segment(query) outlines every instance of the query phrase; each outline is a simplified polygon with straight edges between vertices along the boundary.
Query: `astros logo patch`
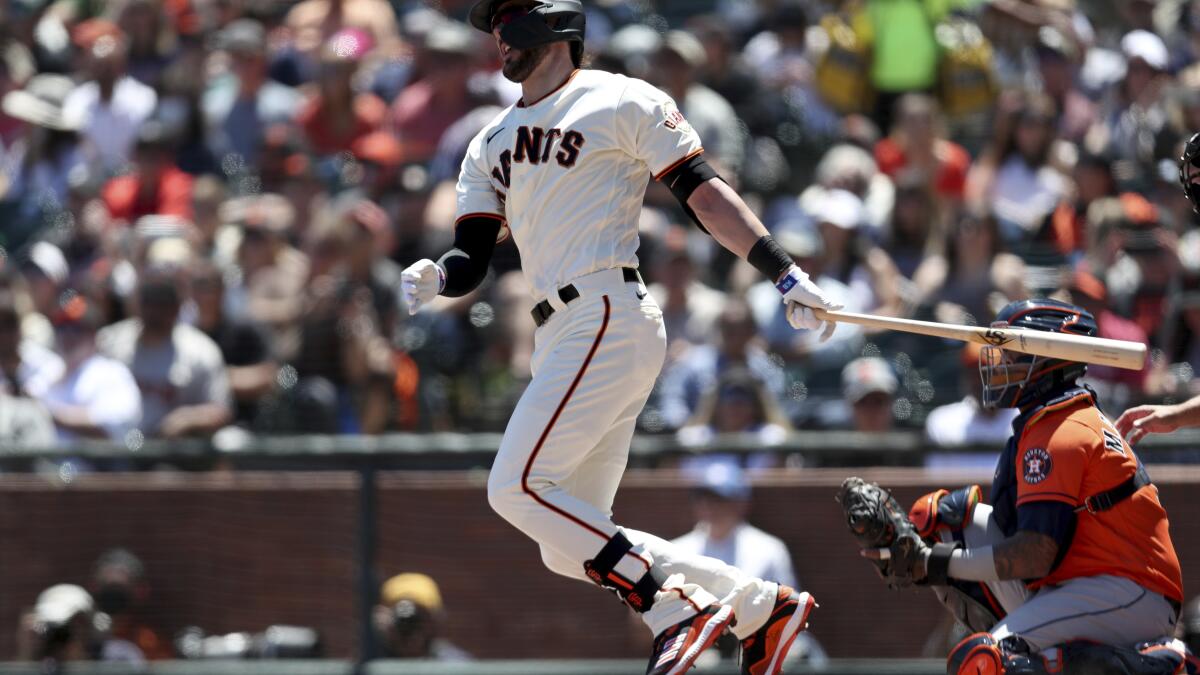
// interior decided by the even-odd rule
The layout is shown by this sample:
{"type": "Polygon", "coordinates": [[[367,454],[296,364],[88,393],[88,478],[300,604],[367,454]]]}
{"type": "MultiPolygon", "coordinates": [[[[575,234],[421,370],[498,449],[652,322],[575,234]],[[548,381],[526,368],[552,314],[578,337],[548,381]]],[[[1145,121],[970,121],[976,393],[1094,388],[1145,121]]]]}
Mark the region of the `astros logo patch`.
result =
{"type": "Polygon", "coordinates": [[[1049,453],[1044,448],[1032,448],[1026,451],[1022,459],[1022,472],[1025,481],[1030,484],[1036,484],[1041,482],[1051,473],[1052,463],[1049,453]]]}

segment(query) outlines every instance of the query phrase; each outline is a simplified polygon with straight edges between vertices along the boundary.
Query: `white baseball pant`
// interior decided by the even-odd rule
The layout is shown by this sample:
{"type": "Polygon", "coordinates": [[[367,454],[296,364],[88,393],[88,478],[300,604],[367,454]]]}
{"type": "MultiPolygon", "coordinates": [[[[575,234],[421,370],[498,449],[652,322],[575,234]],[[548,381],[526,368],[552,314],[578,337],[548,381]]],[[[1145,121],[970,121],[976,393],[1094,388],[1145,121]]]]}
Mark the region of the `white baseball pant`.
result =
{"type": "MultiPolygon", "coordinates": [[[[1056,586],[1044,587],[1031,594],[1020,580],[988,582],[989,588],[1008,614],[989,631],[997,641],[1015,634],[1038,651],[1072,640],[1089,640],[1109,645],[1131,647],[1139,643],[1173,635],[1177,618],[1176,611],[1165,597],[1123,577],[1104,575],[1072,579],[1056,586]]],[[[964,538],[968,547],[995,545],[1005,538],[991,514],[991,506],[980,504],[975,508],[971,524],[964,528],[964,538]]]]}
{"type": "Polygon", "coordinates": [[[749,636],[766,621],[774,604],[777,584],[748,576],[719,560],[684,553],[666,541],[649,534],[616,526],[611,519],[612,503],[626,465],[637,416],[645,404],[664,361],[666,340],[661,311],[640,283],[625,282],[619,268],[588,274],[571,281],[581,296],[565,306],[555,294],[548,298],[556,312],[536,331],[532,381],[520,399],[509,422],[488,480],[488,499],[494,511],[540,544],[542,559],[552,572],[586,581],[584,562],[593,558],[619,530],[635,545],[614,570],[627,579],[637,580],[656,562],[669,579],[643,618],[654,635],[690,617],[716,600],[732,606],[738,623],[732,630],[739,639],[749,636]]]}

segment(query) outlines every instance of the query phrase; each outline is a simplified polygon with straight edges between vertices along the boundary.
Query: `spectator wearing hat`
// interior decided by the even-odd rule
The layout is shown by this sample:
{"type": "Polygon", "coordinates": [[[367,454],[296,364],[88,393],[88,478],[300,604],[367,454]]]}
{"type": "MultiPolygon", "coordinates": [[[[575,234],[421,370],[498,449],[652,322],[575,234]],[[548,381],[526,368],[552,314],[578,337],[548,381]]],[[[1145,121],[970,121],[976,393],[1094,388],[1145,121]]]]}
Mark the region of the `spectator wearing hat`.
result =
{"type": "Polygon", "coordinates": [[[925,436],[934,446],[943,447],[983,444],[994,444],[999,448],[1012,433],[1011,422],[1021,412],[1014,408],[983,408],[979,399],[981,391],[979,369],[981,346],[969,343],[961,351],[960,359],[961,369],[960,387],[964,395],[961,400],[934,408],[925,420],[925,436]]]}
{"type": "Polygon", "coordinates": [[[89,149],[103,171],[113,173],[122,170],[131,157],[140,125],[151,116],[157,106],[157,95],[154,90],[127,74],[127,41],[124,32],[114,24],[102,19],[90,19],[77,25],[72,33],[72,40],[82,55],[83,80],[64,101],[63,114],[68,123],[78,128],[89,149]]]}
{"type": "Polygon", "coordinates": [[[468,81],[474,71],[479,55],[478,43],[475,32],[461,22],[446,20],[428,32],[418,49],[424,54],[417,56],[427,67],[418,80],[407,85],[396,98],[389,112],[392,130],[404,143],[408,160],[427,164],[436,154],[441,137],[452,124],[473,110],[481,101],[472,94],[468,81]]]}
{"type": "Polygon", "coordinates": [[[376,313],[371,289],[350,276],[350,255],[361,226],[355,223],[352,214],[336,211],[318,218],[304,235],[304,250],[309,262],[308,274],[298,299],[300,309],[295,326],[296,348],[286,356],[298,375],[301,399],[289,405],[294,410],[301,406],[313,406],[313,414],[295,415],[290,430],[317,433],[381,433],[392,422],[392,397],[395,368],[389,343],[382,336],[381,319],[376,313]]]}
{"type": "Polygon", "coordinates": [[[702,458],[684,470],[693,476],[692,506],[696,524],[690,532],[671,540],[672,544],[693,555],[701,555],[738,568],[753,577],[771,579],[799,589],[788,547],[782,540],[746,522],[752,505],[752,488],[745,473],[736,462],[725,458],[702,458]]]}
{"type": "Polygon", "coordinates": [[[39,594],[33,607],[22,615],[19,621],[16,656],[20,660],[41,662],[56,672],[61,668],[61,663],[99,660],[96,625],[93,621],[95,610],[94,602],[90,594],[82,587],[72,584],[56,584],[44,590],[39,594]]]}
{"type": "Polygon", "coordinates": [[[1124,77],[1117,82],[1100,115],[1098,135],[1107,141],[1106,149],[1113,155],[1113,159],[1128,162],[1125,169],[1140,186],[1150,179],[1154,166],[1154,144],[1146,144],[1146,139],[1155,139],[1166,127],[1169,120],[1166,105],[1170,81],[1168,52],[1165,44],[1159,36],[1147,30],[1134,30],[1121,37],[1120,48],[1126,64],[1124,77]]]}
{"type": "MultiPolygon", "coordinates": [[[[795,331],[787,321],[786,310],[778,300],[778,292],[770,281],[762,281],[750,288],[747,295],[761,333],[772,350],[788,359],[819,359],[825,363],[844,363],[861,349],[863,338],[862,327],[847,323],[839,323],[830,338],[823,342],[815,331],[795,331]]],[[[774,229],[775,239],[789,256],[806,271],[826,296],[843,305],[843,312],[863,312],[867,309],[859,304],[847,285],[825,273],[824,241],[809,223],[793,219],[786,220],[774,229]]]]}
{"type": "Polygon", "coordinates": [[[105,646],[105,652],[124,651],[148,660],[172,659],[176,655],[169,642],[160,636],[160,632],[151,626],[144,615],[152,591],[143,561],[128,549],[114,548],[101,553],[94,565],[89,586],[97,609],[105,613],[112,622],[105,646]]]}
{"type": "Polygon", "coordinates": [[[157,120],[148,120],[138,129],[132,171],[112,179],[104,186],[101,197],[112,219],[131,224],[143,216],[156,215],[174,216],[187,220],[192,218],[192,195],[193,177],[183,171],[175,164],[176,132],[157,120]]]}
{"type": "Polygon", "coordinates": [[[471,660],[470,655],[450,642],[442,635],[445,619],[445,612],[439,587],[430,576],[419,573],[401,573],[386,580],[380,589],[380,603],[374,608],[373,621],[378,642],[387,658],[410,659],[428,659],[437,661],[458,662],[471,660]]]}
{"type": "Polygon", "coordinates": [[[349,281],[367,289],[370,293],[374,314],[378,319],[380,334],[390,341],[399,316],[400,301],[396,292],[399,287],[401,268],[388,257],[394,242],[390,217],[377,203],[366,199],[352,198],[336,206],[337,216],[343,223],[342,227],[350,233],[346,253],[346,274],[349,281]]]}
{"type": "Polygon", "coordinates": [[[120,442],[141,420],[141,396],[137,384],[126,365],[98,353],[94,339],[102,321],[101,314],[93,302],[81,295],[73,295],[52,318],[58,341],[58,351],[65,363],[65,373],[38,397],[50,412],[58,429],[60,441],[70,442],[79,438],[108,439],[120,442]]]}
{"type": "MultiPolygon", "coordinates": [[[[673,545],[691,554],[709,558],[714,565],[730,565],[744,571],[748,575],[771,579],[799,589],[788,547],[784,541],[748,522],[753,497],[751,485],[743,470],[730,457],[702,458],[685,468],[685,472],[694,477],[691,503],[696,524],[691,531],[670,541],[673,545]]],[[[798,635],[785,663],[805,662],[811,665],[819,665],[827,661],[827,656],[818,641],[806,632],[798,635]]],[[[718,647],[725,656],[727,650],[719,643],[718,647]]]]}
{"type": "Polygon", "coordinates": [[[177,322],[182,298],[177,280],[171,271],[149,268],[139,277],[136,293],[137,316],[110,325],[98,332],[97,343],[104,354],[126,365],[132,373],[142,394],[143,412],[140,428],[147,437],[176,438],[193,435],[209,435],[224,427],[232,418],[231,394],[223,357],[217,345],[199,329],[177,322]]]}
{"type": "Polygon", "coordinates": [[[23,88],[7,92],[2,98],[2,107],[5,114],[22,125],[22,133],[9,145],[0,144],[0,201],[20,204],[18,212],[27,222],[6,222],[4,237],[10,247],[20,243],[17,233],[23,226],[30,232],[43,225],[45,205],[52,204],[55,210],[67,207],[70,187],[69,176],[84,167],[84,157],[80,149],[76,123],[65,118],[63,106],[75,85],[67,76],[53,74],[39,74],[32,77],[23,88]]]}
{"type": "Polygon", "coordinates": [[[894,204],[894,186],[890,178],[878,170],[876,162],[872,154],[862,147],[849,143],[841,143],[828,149],[817,164],[815,172],[816,182],[805,189],[799,197],[799,204],[802,210],[811,213],[823,199],[828,191],[838,189],[848,191],[862,202],[863,210],[862,224],[868,239],[879,240],[889,218],[894,204]]]}
{"type": "MultiPolygon", "coordinates": [[[[720,373],[715,383],[701,395],[695,411],[688,423],[677,431],[677,439],[685,446],[702,446],[712,442],[716,436],[723,434],[747,434],[755,437],[754,446],[772,446],[782,442],[791,428],[781,408],[779,397],[771,391],[762,380],[744,367],[734,367],[720,373]]],[[[778,459],[772,455],[764,454],[752,457],[753,462],[774,465],[778,459]]]]}
{"type": "Polygon", "coordinates": [[[652,68],[648,75],[649,79],[671,96],[688,122],[693,127],[703,143],[708,161],[724,175],[734,177],[740,173],[745,156],[747,140],[734,110],[724,98],[698,81],[707,59],[704,48],[691,33],[680,30],[671,30],[664,35],[652,56],[652,68]]]}
{"type": "Polygon", "coordinates": [[[229,57],[229,71],[213,80],[204,94],[202,104],[209,129],[210,149],[218,159],[235,154],[250,168],[258,165],[268,126],[290,121],[301,101],[301,96],[296,90],[268,77],[267,38],[262,24],[252,19],[239,19],[226,26],[218,35],[218,44],[229,57]]]}
{"type": "Polygon", "coordinates": [[[889,364],[880,357],[862,357],[849,362],[842,371],[843,398],[850,410],[850,422],[852,431],[867,433],[878,433],[892,430],[894,425],[893,404],[898,385],[898,381],[889,364]]]}
{"type": "Polygon", "coordinates": [[[407,146],[389,131],[379,130],[357,139],[350,150],[362,169],[362,175],[358,185],[367,198],[377,202],[385,201],[403,180],[401,173],[402,165],[410,159],[407,146]]]}
{"type": "Polygon", "coordinates": [[[1058,113],[1058,135],[1065,140],[1077,143],[1082,141],[1087,131],[1095,121],[1098,111],[1096,103],[1082,93],[1076,83],[1082,61],[1078,43],[1062,31],[1052,26],[1042,26],[1037,31],[1037,40],[1034,50],[1039,78],[1044,92],[1055,102],[1058,113]]]}
{"type": "Polygon", "coordinates": [[[320,157],[350,151],[356,141],[380,128],[386,117],[386,104],[371,92],[355,92],[354,83],[360,64],[373,47],[373,40],[366,31],[347,27],[329,38],[321,49],[317,80],[314,91],[300,108],[295,119],[312,151],[320,157]]]}
{"type": "Polygon", "coordinates": [[[706,393],[715,392],[723,375],[730,371],[745,370],[764,385],[771,401],[780,401],[783,394],[784,382],[783,372],[765,350],[750,308],[742,299],[732,297],[727,299],[716,325],[717,331],[715,343],[696,346],[689,350],[662,374],[658,389],[657,406],[663,427],[669,430],[677,430],[698,412],[700,404],[706,393]]]}
{"type": "MultiPolygon", "coordinates": [[[[19,265],[20,272],[32,302],[32,308],[38,315],[40,321],[45,321],[56,312],[59,306],[60,293],[65,289],[70,277],[70,268],[65,256],[59,247],[47,241],[38,241],[32,245],[19,265]]],[[[29,324],[27,316],[23,324],[24,334],[49,348],[53,346],[53,335],[48,323],[37,326],[29,324]],[[35,328],[35,332],[28,331],[31,327],[35,328]]]]}
{"type": "MultiPolygon", "coordinates": [[[[876,250],[862,228],[866,215],[863,202],[855,193],[839,188],[833,188],[806,193],[807,199],[802,199],[801,204],[806,216],[814,223],[821,238],[822,272],[850,289],[845,300],[857,306],[874,310],[886,304],[895,293],[894,285],[889,287],[882,283],[883,277],[875,268],[880,257],[870,255],[876,250]]],[[[889,266],[888,272],[894,274],[894,268],[889,266]]]]}
{"type": "Polygon", "coordinates": [[[278,338],[292,328],[301,311],[300,300],[304,283],[309,274],[309,261],[306,255],[291,245],[290,241],[296,222],[296,211],[288,200],[277,194],[266,193],[231,199],[222,206],[222,221],[234,224],[234,262],[241,273],[237,283],[227,286],[225,297],[226,310],[232,318],[246,317],[265,326],[278,338]]]}

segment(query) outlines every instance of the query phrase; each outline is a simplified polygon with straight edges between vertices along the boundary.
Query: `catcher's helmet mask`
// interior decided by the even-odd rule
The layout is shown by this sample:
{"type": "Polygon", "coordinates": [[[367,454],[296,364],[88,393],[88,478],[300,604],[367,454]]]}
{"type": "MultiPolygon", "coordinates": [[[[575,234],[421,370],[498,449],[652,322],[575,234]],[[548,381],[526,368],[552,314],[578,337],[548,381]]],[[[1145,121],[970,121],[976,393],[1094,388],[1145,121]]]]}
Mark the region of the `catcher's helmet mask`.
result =
{"type": "Polygon", "coordinates": [[[1200,213],[1200,133],[1195,133],[1187,140],[1179,165],[1179,178],[1181,186],[1195,212],[1200,213]]]}
{"type": "MultiPolygon", "coordinates": [[[[511,13],[505,12],[504,21],[500,25],[500,38],[513,49],[524,50],[560,41],[583,43],[586,22],[581,0],[535,0],[517,6],[521,11],[511,13]]],[[[505,0],[480,0],[471,9],[469,19],[472,26],[485,33],[492,33],[497,8],[504,4],[505,0]]]]}
{"type": "MultiPolygon", "coordinates": [[[[1040,401],[1074,384],[1086,371],[1086,364],[1020,353],[993,346],[986,346],[981,351],[979,365],[982,387],[981,403],[987,408],[1021,408],[1040,401]]],[[[1095,319],[1086,309],[1060,301],[1047,299],[1035,299],[1010,303],[1001,310],[992,326],[999,328],[1018,328],[1092,336],[1098,331],[1095,319]]]]}

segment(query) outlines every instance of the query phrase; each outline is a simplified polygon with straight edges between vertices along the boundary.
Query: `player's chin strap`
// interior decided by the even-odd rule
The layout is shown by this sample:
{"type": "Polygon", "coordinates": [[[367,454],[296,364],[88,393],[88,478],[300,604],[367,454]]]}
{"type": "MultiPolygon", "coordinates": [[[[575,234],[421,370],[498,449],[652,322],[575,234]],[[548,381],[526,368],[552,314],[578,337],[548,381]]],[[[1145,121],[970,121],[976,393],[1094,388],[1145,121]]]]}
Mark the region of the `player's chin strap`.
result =
{"type": "Polygon", "coordinates": [[[616,566],[634,546],[620,531],[611,538],[594,558],[584,562],[584,569],[587,577],[600,586],[617,594],[625,604],[635,611],[641,613],[648,611],[653,605],[656,595],[667,581],[667,574],[656,564],[651,564],[643,576],[635,582],[627,579],[615,571],[616,566]]]}

